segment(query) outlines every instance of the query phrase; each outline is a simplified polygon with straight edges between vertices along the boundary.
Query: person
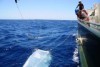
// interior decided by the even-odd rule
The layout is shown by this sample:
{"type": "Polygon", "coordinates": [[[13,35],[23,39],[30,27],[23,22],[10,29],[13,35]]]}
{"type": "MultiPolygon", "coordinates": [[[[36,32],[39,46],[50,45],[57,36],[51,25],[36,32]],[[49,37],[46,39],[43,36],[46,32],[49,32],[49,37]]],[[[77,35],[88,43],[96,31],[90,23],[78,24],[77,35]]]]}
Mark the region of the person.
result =
{"type": "Polygon", "coordinates": [[[76,10],[79,12],[76,13],[78,18],[79,18],[85,21],[89,21],[88,14],[86,10],[84,10],[84,6],[82,2],[80,0],[79,3],[76,8],[76,10]],[[78,9],[77,10],[77,8],[78,8],[78,9]]]}
{"type": "Polygon", "coordinates": [[[82,2],[80,0],[79,3],[76,8],[80,7],[79,8],[79,10],[85,9],[84,8],[84,6],[82,2]]]}
{"type": "Polygon", "coordinates": [[[82,17],[82,11],[84,8],[84,6],[82,2],[80,0],[79,3],[76,8],[76,9],[79,8],[79,11],[77,16],[81,19],[84,19],[84,17],[82,17]]]}

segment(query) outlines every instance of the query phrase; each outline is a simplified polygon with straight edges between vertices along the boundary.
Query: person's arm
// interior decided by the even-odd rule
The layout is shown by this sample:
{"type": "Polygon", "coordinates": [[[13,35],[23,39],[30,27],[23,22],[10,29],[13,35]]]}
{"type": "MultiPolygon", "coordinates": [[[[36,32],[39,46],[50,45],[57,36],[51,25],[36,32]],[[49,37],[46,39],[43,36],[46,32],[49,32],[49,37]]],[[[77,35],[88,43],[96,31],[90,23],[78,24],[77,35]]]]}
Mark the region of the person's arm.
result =
{"type": "Polygon", "coordinates": [[[78,4],[76,8],[78,8],[79,4],[78,4]]]}

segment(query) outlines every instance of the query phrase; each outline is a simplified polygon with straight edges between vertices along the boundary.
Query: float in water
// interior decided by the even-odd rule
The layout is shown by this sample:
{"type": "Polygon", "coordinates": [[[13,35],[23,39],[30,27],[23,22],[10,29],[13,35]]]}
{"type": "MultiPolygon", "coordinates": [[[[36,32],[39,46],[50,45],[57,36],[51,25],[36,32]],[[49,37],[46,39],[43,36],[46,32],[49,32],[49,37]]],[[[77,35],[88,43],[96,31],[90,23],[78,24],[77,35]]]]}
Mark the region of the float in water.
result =
{"type": "Polygon", "coordinates": [[[41,49],[36,49],[35,53],[34,51],[32,55],[30,55],[30,56],[27,60],[23,66],[24,67],[49,67],[51,59],[51,56],[49,51],[39,50],[41,49]]]}

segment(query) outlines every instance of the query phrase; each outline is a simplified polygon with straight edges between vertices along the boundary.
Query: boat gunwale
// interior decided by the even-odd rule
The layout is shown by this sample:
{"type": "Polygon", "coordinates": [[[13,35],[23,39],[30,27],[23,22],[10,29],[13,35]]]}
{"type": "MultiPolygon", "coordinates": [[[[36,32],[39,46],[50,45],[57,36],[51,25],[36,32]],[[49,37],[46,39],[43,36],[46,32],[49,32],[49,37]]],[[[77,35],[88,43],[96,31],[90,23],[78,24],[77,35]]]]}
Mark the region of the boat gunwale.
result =
{"type": "Polygon", "coordinates": [[[100,31],[94,28],[90,27],[88,23],[86,22],[88,21],[80,21],[80,20],[77,22],[87,29],[92,33],[98,37],[100,38],[100,31]]]}

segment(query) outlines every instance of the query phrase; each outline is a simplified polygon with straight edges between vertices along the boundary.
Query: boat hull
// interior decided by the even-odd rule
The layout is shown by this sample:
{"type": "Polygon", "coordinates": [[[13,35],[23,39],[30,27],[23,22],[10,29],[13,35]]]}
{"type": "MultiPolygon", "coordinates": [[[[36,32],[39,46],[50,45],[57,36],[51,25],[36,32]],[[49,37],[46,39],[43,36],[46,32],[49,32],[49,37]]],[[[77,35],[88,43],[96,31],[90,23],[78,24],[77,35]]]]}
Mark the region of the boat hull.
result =
{"type": "Polygon", "coordinates": [[[90,28],[92,27],[88,27],[90,26],[85,24],[84,23],[79,21],[78,24],[78,35],[79,43],[78,41],[79,47],[79,53],[80,59],[81,63],[80,61],[81,67],[84,67],[85,64],[85,67],[100,67],[100,62],[99,64],[100,60],[100,41],[99,32],[96,30],[90,28]]]}

